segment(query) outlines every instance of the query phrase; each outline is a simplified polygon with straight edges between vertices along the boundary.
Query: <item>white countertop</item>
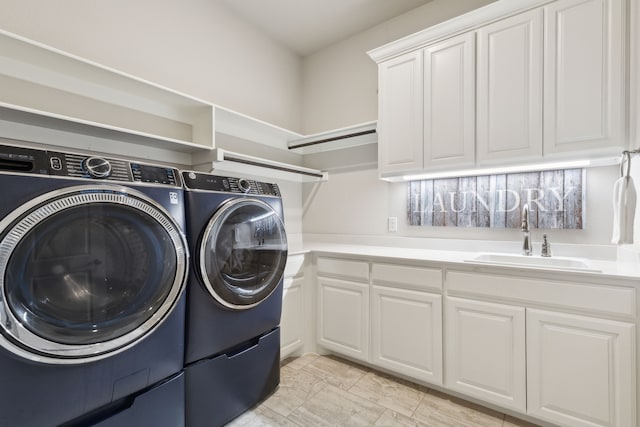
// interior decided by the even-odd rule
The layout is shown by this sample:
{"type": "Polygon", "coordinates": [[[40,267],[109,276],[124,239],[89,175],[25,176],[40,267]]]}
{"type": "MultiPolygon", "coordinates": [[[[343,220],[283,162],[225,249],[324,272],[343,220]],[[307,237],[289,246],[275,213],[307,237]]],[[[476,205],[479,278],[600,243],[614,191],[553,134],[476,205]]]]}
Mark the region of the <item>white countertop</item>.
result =
{"type": "MultiPolygon", "coordinates": [[[[322,242],[305,242],[301,247],[291,248],[289,255],[309,253],[319,253],[327,255],[335,255],[384,259],[395,261],[416,261],[428,263],[445,264],[450,267],[460,266],[495,269],[499,269],[504,272],[510,271],[559,274],[563,276],[570,275],[582,277],[588,276],[595,277],[610,277],[620,279],[640,279],[640,263],[637,258],[630,256],[623,260],[617,259],[610,256],[597,258],[578,256],[574,257],[558,256],[558,258],[569,258],[581,260],[587,263],[589,267],[587,270],[576,269],[552,268],[528,265],[510,265],[476,262],[472,260],[481,253],[499,253],[520,256],[518,251],[495,251],[496,247],[487,246],[487,251],[479,251],[424,248],[415,248],[388,246],[381,246],[362,244],[353,244],[322,242]]],[[[588,252],[583,244],[582,253],[588,252]]],[[[470,248],[478,245],[469,244],[470,248]]],[[[539,254],[532,257],[539,258],[539,254]]]]}

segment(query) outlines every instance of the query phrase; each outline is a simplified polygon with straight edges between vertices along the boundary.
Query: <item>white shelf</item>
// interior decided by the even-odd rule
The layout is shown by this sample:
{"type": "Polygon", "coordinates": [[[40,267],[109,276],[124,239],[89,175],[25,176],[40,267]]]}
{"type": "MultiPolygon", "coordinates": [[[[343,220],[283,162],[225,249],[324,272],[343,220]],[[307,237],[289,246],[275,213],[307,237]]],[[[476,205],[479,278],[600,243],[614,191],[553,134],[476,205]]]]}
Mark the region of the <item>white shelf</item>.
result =
{"type": "Polygon", "coordinates": [[[283,150],[287,150],[289,142],[303,137],[302,135],[271,124],[216,105],[215,110],[215,131],[224,134],[259,143],[283,150]]]}
{"type": "Polygon", "coordinates": [[[181,151],[208,150],[214,148],[214,106],[205,102],[120,72],[4,31],[0,30],[0,85],[3,89],[0,95],[0,119],[31,124],[41,122],[43,126],[65,131],[82,132],[109,137],[115,140],[138,143],[181,151]]]}
{"type": "Polygon", "coordinates": [[[191,163],[199,153],[214,150],[216,132],[288,151],[291,145],[321,139],[337,138],[330,143],[316,145],[295,150],[303,154],[371,143],[375,141],[374,122],[308,136],[302,135],[228,109],[155,84],[5,31],[0,30],[0,123],[6,124],[0,128],[0,137],[27,140],[57,146],[120,153],[124,148],[141,156],[147,150],[150,159],[191,163]],[[353,138],[337,140],[341,135],[356,132],[366,132],[353,138]],[[87,138],[85,143],[80,142],[78,136],[87,138]]]}
{"type": "Polygon", "coordinates": [[[376,121],[372,121],[351,126],[325,132],[309,135],[295,139],[288,141],[288,149],[302,154],[308,154],[328,151],[364,145],[377,143],[376,121]]]}
{"type": "Polygon", "coordinates": [[[215,159],[212,163],[212,170],[219,171],[256,175],[297,182],[315,182],[328,180],[328,172],[318,170],[281,162],[273,161],[217,148],[215,151],[215,159]]]}

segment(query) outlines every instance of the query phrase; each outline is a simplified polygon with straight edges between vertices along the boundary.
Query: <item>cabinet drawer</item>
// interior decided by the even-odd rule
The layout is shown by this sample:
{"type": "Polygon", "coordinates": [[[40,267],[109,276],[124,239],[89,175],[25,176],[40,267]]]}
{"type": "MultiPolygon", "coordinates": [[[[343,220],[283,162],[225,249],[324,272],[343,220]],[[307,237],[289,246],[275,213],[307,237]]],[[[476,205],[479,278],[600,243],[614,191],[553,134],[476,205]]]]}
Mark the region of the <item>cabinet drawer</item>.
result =
{"type": "Polygon", "coordinates": [[[523,305],[540,304],[564,309],[577,310],[607,316],[622,316],[632,319],[636,317],[636,292],[634,288],[617,287],[604,284],[588,284],[575,282],[546,280],[489,274],[481,274],[468,272],[448,271],[446,279],[448,294],[455,295],[488,297],[495,299],[516,301],[523,305]]]}
{"type": "Polygon", "coordinates": [[[420,290],[433,290],[442,291],[442,270],[435,268],[431,268],[391,264],[373,263],[371,273],[373,282],[377,284],[382,284],[405,288],[420,290]]]}
{"type": "Polygon", "coordinates": [[[332,258],[319,257],[317,261],[317,271],[318,275],[337,277],[359,280],[360,281],[369,281],[369,266],[368,262],[362,261],[347,260],[332,258]]]}

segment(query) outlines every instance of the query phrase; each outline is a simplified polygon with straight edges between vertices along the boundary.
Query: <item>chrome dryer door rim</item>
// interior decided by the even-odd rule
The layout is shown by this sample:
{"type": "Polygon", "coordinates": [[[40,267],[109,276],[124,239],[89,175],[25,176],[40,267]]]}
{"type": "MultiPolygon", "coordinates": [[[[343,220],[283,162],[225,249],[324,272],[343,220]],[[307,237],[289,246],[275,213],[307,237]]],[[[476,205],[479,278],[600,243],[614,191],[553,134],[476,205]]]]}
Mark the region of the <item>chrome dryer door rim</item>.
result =
{"type": "Polygon", "coordinates": [[[277,288],[283,276],[287,255],[287,243],[284,225],[278,213],[267,203],[255,198],[248,197],[231,199],[222,204],[209,221],[203,233],[199,247],[199,274],[207,291],[218,303],[231,310],[245,310],[257,306],[269,297],[277,288]],[[232,261],[238,268],[237,272],[229,272],[232,261]],[[237,216],[247,221],[235,222],[237,216]],[[231,231],[233,243],[227,240],[231,231]],[[241,283],[246,281],[246,287],[241,283]]]}
{"type": "MultiPolygon", "coordinates": [[[[101,185],[79,185],[52,191],[33,199],[16,209],[0,221],[0,346],[21,358],[47,364],[81,364],[110,357],[131,347],[159,327],[172,311],[184,290],[188,266],[188,251],[185,237],[180,228],[163,206],[139,191],[118,185],[105,184],[101,185]],[[28,324],[27,320],[29,307],[19,314],[11,307],[8,289],[16,284],[7,282],[7,271],[12,261],[12,256],[28,234],[57,214],[65,215],[72,209],[101,209],[103,206],[121,212],[123,218],[132,213],[141,217],[166,234],[166,246],[172,248],[173,257],[170,261],[175,270],[167,292],[158,297],[158,306],[147,307],[149,314],[138,324],[114,337],[100,341],[71,343],[44,336],[28,324]]],[[[43,324],[48,320],[44,317],[36,319],[43,324]]]]}

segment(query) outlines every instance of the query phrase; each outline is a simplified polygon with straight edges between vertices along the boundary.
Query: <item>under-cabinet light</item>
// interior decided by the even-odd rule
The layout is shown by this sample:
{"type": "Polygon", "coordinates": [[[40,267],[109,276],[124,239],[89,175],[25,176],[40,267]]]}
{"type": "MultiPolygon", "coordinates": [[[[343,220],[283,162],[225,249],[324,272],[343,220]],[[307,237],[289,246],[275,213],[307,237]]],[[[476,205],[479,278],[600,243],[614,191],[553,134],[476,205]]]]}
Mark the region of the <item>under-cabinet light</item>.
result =
{"type": "Polygon", "coordinates": [[[382,180],[393,182],[400,182],[431,179],[461,177],[527,172],[534,171],[554,170],[580,168],[611,165],[619,163],[620,159],[611,157],[592,160],[585,160],[563,161],[531,164],[470,169],[433,172],[421,174],[416,174],[397,176],[381,177],[382,180]]]}

